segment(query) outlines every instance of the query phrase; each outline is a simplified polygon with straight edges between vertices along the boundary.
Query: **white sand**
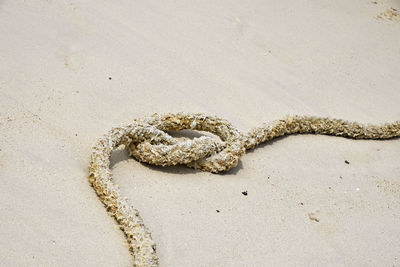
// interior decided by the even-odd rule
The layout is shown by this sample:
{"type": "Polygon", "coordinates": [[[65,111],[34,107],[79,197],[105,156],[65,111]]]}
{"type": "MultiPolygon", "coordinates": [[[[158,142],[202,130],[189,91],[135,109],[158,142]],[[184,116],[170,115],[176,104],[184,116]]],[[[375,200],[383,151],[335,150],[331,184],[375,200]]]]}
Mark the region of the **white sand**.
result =
{"type": "MultiPolygon", "coordinates": [[[[400,9],[399,1],[300,1],[253,1],[249,4],[239,1],[146,1],[142,3],[131,1],[29,1],[8,0],[0,2],[0,266],[130,266],[132,262],[123,234],[105,211],[86,178],[91,147],[100,136],[114,126],[130,123],[130,119],[150,114],[181,111],[206,113],[225,117],[243,131],[259,124],[291,114],[319,115],[363,122],[377,123],[400,120],[400,25],[398,20],[375,17],[389,8],[400,9]]],[[[180,167],[164,168],[144,166],[120,153],[113,158],[115,179],[134,207],[139,209],[156,242],[161,266],[315,266],[319,265],[400,266],[400,140],[380,141],[357,141],[334,137],[309,135],[286,137],[262,146],[244,156],[237,168],[224,175],[214,175],[180,167]]]]}

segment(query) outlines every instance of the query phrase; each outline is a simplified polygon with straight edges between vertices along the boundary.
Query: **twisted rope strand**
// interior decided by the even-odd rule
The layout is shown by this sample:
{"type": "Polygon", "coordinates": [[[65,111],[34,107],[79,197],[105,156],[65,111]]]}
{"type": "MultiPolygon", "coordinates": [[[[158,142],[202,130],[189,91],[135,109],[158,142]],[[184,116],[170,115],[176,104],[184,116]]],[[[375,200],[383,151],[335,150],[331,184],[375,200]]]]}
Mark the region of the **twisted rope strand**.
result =
{"type": "Polygon", "coordinates": [[[259,144],[273,139],[277,137],[296,133],[332,135],[360,139],[388,139],[400,136],[400,121],[381,125],[365,125],[355,122],[350,122],[334,119],[305,116],[293,116],[254,128],[246,134],[241,133],[227,121],[223,119],[202,114],[177,113],[162,115],[157,114],[143,119],[137,119],[129,126],[112,128],[106,135],[99,139],[93,148],[89,169],[89,181],[110,215],[116,219],[125,235],[131,252],[134,257],[134,266],[158,266],[159,262],[156,252],[156,246],[138,211],[129,205],[126,198],[121,196],[118,186],[113,181],[110,166],[111,153],[123,144],[134,158],[140,161],[156,165],[165,166],[183,164],[193,168],[209,172],[217,173],[229,170],[237,165],[240,157],[245,154],[245,150],[254,148],[259,144]],[[220,137],[221,141],[204,136],[183,142],[179,142],[165,132],[168,131],[178,131],[187,129],[210,132],[220,137]]]}

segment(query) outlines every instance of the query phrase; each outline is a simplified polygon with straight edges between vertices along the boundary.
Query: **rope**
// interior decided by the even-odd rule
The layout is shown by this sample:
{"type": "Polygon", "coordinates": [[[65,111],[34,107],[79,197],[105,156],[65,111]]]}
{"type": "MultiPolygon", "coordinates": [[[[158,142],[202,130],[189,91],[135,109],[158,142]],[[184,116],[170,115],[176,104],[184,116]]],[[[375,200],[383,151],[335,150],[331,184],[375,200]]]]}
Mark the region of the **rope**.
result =
{"type": "Polygon", "coordinates": [[[261,125],[244,135],[226,120],[202,114],[177,113],[163,115],[155,114],[150,117],[135,120],[129,126],[112,128],[106,135],[99,139],[93,148],[89,170],[89,180],[109,214],[116,219],[126,236],[130,250],[134,257],[134,266],[158,266],[159,262],[156,253],[156,246],[138,211],[129,205],[126,198],[121,196],[118,186],[113,181],[110,169],[110,161],[111,153],[122,145],[128,149],[129,153],[139,161],[156,165],[167,166],[181,164],[204,171],[217,173],[229,170],[237,165],[240,157],[245,154],[246,149],[252,149],[261,143],[281,136],[298,133],[303,134],[317,134],[341,136],[356,139],[388,139],[400,136],[400,120],[390,124],[376,125],[367,125],[335,119],[322,118],[307,116],[294,116],[261,125]],[[220,137],[221,141],[217,141],[213,138],[204,136],[183,142],[179,142],[165,132],[168,131],[178,131],[187,129],[210,132],[220,137]]]}

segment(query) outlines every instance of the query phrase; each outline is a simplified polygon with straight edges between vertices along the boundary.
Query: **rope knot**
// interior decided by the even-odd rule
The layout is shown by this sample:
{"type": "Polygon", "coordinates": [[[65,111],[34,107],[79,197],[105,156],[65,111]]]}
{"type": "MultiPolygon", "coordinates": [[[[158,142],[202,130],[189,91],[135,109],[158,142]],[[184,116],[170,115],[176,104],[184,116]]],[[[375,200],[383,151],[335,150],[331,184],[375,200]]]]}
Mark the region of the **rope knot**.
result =
{"type": "Polygon", "coordinates": [[[127,147],[131,155],[140,161],[155,165],[168,166],[172,165],[183,164],[193,168],[216,173],[224,171],[236,166],[240,158],[245,152],[242,134],[226,120],[201,114],[191,114],[179,113],[173,115],[169,114],[165,115],[154,114],[153,116],[142,119],[137,119],[132,126],[132,131],[129,133],[130,139],[127,143],[127,147]],[[203,136],[182,142],[179,142],[168,134],[167,131],[179,131],[185,129],[204,131],[209,132],[218,136],[223,141],[218,141],[213,138],[207,136],[203,136]],[[147,135],[138,135],[138,129],[142,129],[147,135]]]}

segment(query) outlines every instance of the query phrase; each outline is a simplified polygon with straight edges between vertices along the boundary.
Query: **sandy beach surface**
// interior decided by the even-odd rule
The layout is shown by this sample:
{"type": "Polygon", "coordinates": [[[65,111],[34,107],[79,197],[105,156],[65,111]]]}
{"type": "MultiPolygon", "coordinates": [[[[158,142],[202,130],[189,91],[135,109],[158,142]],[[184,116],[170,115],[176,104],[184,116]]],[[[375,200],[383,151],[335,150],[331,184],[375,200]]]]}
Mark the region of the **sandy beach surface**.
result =
{"type": "MultiPolygon", "coordinates": [[[[261,124],[293,114],[326,116],[365,123],[393,122],[400,119],[400,3],[396,1],[195,1],[99,1],[3,0],[0,4],[0,266],[131,266],[133,262],[124,236],[113,219],[109,217],[87,179],[90,152],[96,140],[114,126],[129,124],[135,118],[157,113],[178,112],[201,112],[226,118],[243,132],[261,124]]],[[[164,168],[138,163],[123,151],[113,154],[112,163],[115,180],[131,204],[139,210],[156,243],[161,266],[400,266],[400,140],[364,141],[326,136],[298,135],[277,139],[247,153],[236,168],[222,175],[200,172],[180,166],[164,168]]]]}

